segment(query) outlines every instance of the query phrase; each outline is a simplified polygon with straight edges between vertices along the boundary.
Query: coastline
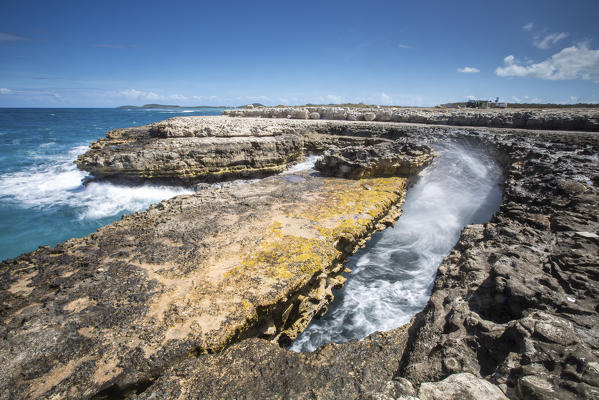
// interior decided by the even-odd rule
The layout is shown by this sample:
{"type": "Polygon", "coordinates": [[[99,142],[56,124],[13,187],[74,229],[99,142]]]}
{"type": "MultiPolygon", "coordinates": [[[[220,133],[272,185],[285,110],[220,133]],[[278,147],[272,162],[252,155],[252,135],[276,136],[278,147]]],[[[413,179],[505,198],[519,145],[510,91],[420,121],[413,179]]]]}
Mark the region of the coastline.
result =
{"type": "MultiPolygon", "coordinates": [[[[548,393],[571,393],[573,384],[580,396],[596,394],[594,365],[599,359],[597,339],[590,332],[598,321],[595,300],[599,289],[592,270],[585,266],[597,264],[597,220],[592,215],[597,203],[597,169],[588,159],[598,152],[599,139],[592,133],[412,125],[389,122],[311,121],[266,119],[268,125],[297,131],[305,149],[329,147],[333,143],[346,145],[399,140],[417,144],[442,140],[475,140],[498,149],[506,170],[505,193],[501,210],[491,223],[467,227],[454,251],[440,266],[430,303],[409,325],[372,336],[363,341],[340,345],[328,345],[313,354],[292,354],[265,340],[252,339],[233,344],[245,335],[224,342],[232,346],[224,351],[219,346],[175,345],[164,358],[140,357],[131,353],[125,358],[62,358],[46,377],[31,369],[29,380],[5,375],[0,380],[4,388],[22,384],[14,395],[32,384],[39,388],[28,393],[38,397],[54,393],[60,398],[69,398],[73,380],[82,379],[72,369],[90,364],[90,371],[102,371],[109,379],[81,386],[78,393],[87,398],[106,390],[137,391],[144,387],[139,399],[184,392],[188,398],[231,398],[240,393],[257,397],[307,396],[312,392],[328,398],[360,398],[387,392],[389,397],[418,394],[454,375],[484,387],[481,378],[511,398],[532,393],[542,397],[548,393]],[[137,363],[150,370],[161,370],[159,375],[131,373],[130,365],[137,363]],[[576,376],[564,373],[572,359],[583,366],[576,376]],[[225,372],[232,377],[215,386],[209,382],[225,372]],[[553,370],[547,370],[547,355],[554,351],[553,370]],[[336,373],[350,378],[335,382],[336,373]],[[260,374],[261,387],[251,384],[260,374]],[[591,184],[580,182],[578,176],[585,176],[591,184]],[[493,349],[494,354],[485,353],[485,348],[493,349]],[[589,284],[580,287],[581,278],[589,284]],[[194,356],[204,352],[217,354],[194,356]]],[[[79,282],[101,280],[106,271],[69,279],[67,270],[57,275],[57,261],[78,265],[78,273],[97,271],[96,255],[102,254],[114,268],[127,268],[118,257],[140,249],[117,239],[125,236],[117,229],[153,213],[157,223],[169,215],[165,209],[184,209],[184,203],[195,196],[199,207],[212,207],[225,192],[210,192],[200,195],[175,198],[101,229],[97,236],[116,229],[108,241],[114,254],[102,253],[107,246],[96,246],[94,234],[73,248],[73,252],[56,252],[76,241],[2,263],[2,304],[12,304],[6,332],[26,334],[29,328],[18,327],[18,319],[45,329],[66,317],[65,323],[76,320],[65,306],[77,315],[92,312],[103,303],[71,297],[46,321],[38,319],[32,310],[38,306],[29,296],[44,285],[49,289],[40,296],[40,303],[50,305],[58,282],[59,292],[79,282]],[[75,261],[88,251],[93,261],[75,261]],[[30,276],[32,268],[42,274],[30,276]]],[[[155,292],[160,273],[166,265],[162,261],[139,275],[135,284],[149,285],[140,294],[155,292]]],[[[106,345],[128,345],[131,336],[116,334],[110,324],[102,327],[106,345]]],[[[297,196],[289,184],[276,177],[267,179],[282,198],[297,196]]],[[[183,289],[178,272],[166,270],[164,275],[175,282],[174,291],[183,289]]],[[[203,217],[199,221],[217,229],[227,226],[224,222],[203,217]]],[[[352,249],[366,236],[363,232],[346,240],[352,249]]],[[[190,249],[184,247],[181,266],[190,268],[190,249]]],[[[249,227],[263,230],[257,217],[247,219],[249,227]]],[[[250,200],[238,200],[237,209],[252,208],[250,200]]],[[[161,247],[146,253],[160,261],[161,247]]],[[[314,293],[330,290],[318,280],[314,293]]],[[[82,344],[88,342],[90,331],[80,332],[82,344]]],[[[179,229],[187,235],[191,232],[181,220],[179,229]]],[[[126,299],[114,293],[115,306],[126,299]]],[[[115,283],[128,281],[114,272],[115,283]]],[[[304,184],[316,179],[302,174],[304,184]]],[[[3,358],[10,359],[8,350],[5,346],[3,358]]],[[[177,335],[191,332],[176,328],[177,335]]],[[[392,202],[402,203],[398,193],[392,202]]],[[[297,110],[289,109],[285,115],[293,115],[297,110]]],[[[25,364],[13,368],[23,372],[25,364]]],[[[165,249],[177,243],[164,243],[165,249]]],[[[173,326],[183,323],[175,318],[173,326]]]]}

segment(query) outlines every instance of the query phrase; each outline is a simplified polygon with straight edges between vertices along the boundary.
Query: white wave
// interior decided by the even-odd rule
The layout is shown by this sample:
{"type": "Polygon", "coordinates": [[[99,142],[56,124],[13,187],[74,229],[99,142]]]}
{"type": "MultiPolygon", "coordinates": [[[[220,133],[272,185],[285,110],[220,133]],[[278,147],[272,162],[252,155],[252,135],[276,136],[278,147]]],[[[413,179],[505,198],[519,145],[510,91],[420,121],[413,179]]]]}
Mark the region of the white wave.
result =
{"type": "Polygon", "coordinates": [[[10,201],[23,208],[52,209],[59,207],[69,207],[75,210],[79,219],[97,219],[142,210],[152,204],[180,194],[193,193],[190,189],[178,187],[150,185],[131,186],[122,186],[107,182],[92,182],[85,186],[81,182],[89,175],[85,172],[78,170],[73,162],[77,155],[83,153],[88,146],[79,146],[64,154],[57,156],[46,162],[23,171],[4,174],[0,175],[0,197],[5,201],[10,201]]]}
{"type": "Polygon", "coordinates": [[[373,332],[393,329],[406,323],[425,306],[428,300],[438,265],[454,246],[464,226],[473,223],[482,223],[489,220],[500,204],[502,171],[491,155],[479,150],[455,144],[446,144],[435,148],[439,155],[434,164],[423,172],[419,180],[409,191],[403,207],[404,213],[395,226],[375,235],[369,245],[350,258],[348,265],[352,271],[344,289],[336,293],[336,299],[323,319],[313,321],[304,333],[295,340],[290,349],[294,351],[311,351],[324,344],[332,342],[338,343],[365,337],[373,332]]]}
{"type": "Polygon", "coordinates": [[[306,159],[302,162],[298,163],[294,165],[282,173],[285,174],[289,174],[298,172],[311,169],[314,168],[316,161],[323,157],[321,156],[314,155],[310,155],[306,157],[306,159]]]}

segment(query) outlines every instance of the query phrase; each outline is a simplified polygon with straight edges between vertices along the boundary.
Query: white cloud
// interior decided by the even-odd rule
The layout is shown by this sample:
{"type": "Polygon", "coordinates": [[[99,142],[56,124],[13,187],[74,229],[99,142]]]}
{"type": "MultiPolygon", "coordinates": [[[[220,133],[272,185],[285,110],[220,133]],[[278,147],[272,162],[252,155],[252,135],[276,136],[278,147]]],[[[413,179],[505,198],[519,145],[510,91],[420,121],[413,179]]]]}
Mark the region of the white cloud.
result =
{"type": "Polygon", "coordinates": [[[555,33],[547,35],[543,38],[539,37],[536,37],[533,43],[537,47],[541,49],[548,49],[559,41],[569,36],[569,34],[565,32],[561,32],[559,33],[555,33]]]}
{"type": "Polygon", "coordinates": [[[7,88],[0,88],[0,94],[11,94],[12,92],[13,91],[7,88]]]}
{"type": "Polygon", "coordinates": [[[128,89],[117,93],[118,95],[123,96],[129,99],[137,99],[158,100],[163,99],[164,97],[150,91],[149,92],[136,90],[137,89],[128,89]]]}
{"type": "Polygon", "coordinates": [[[0,32],[0,42],[7,41],[16,41],[25,39],[24,37],[17,35],[9,33],[4,32],[0,32]]]}
{"type": "Polygon", "coordinates": [[[467,67],[459,68],[457,70],[458,72],[463,73],[476,73],[480,72],[480,70],[474,67],[473,67],[465,66],[467,67]]]}
{"type": "Polygon", "coordinates": [[[180,94],[171,94],[173,95],[169,95],[168,98],[171,99],[175,100],[184,101],[188,99],[188,97],[184,95],[180,94]]]}
{"type": "Polygon", "coordinates": [[[593,50],[588,48],[586,44],[581,44],[565,48],[551,57],[541,62],[528,65],[520,65],[512,54],[504,58],[504,66],[498,67],[495,71],[497,75],[503,77],[512,76],[536,78],[548,80],[561,80],[578,79],[591,80],[599,83],[599,50],[593,50]]]}
{"type": "Polygon", "coordinates": [[[533,22],[530,22],[526,24],[522,27],[523,30],[528,31],[533,31],[531,30],[535,27],[534,26],[533,22]]]}
{"type": "Polygon", "coordinates": [[[410,49],[413,47],[408,45],[402,44],[400,44],[397,46],[403,49],[410,49]]]}

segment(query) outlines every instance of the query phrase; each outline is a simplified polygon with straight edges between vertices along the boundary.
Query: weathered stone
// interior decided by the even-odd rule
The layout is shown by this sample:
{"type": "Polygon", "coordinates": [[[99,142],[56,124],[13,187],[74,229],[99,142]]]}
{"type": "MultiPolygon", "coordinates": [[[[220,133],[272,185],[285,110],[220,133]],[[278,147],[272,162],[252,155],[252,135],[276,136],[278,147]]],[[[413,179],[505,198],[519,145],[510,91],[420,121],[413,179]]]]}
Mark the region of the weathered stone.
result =
{"type": "Polygon", "coordinates": [[[496,386],[488,382],[469,373],[452,374],[442,381],[434,383],[423,383],[420,387],[418,394],[419,400],[452,400],[456,399],[465,400],[478,400],[482,399],[489,400],[507,400],[505,394],[496,386]]]}
{"type": "Polygon", "coordinates": [[[114,178],[197,181],[209,181],[231,178],[243,178],[264,176],[283,171],[291,163],[295,162],[303,157],[303,143],[300,137],[272,124],[257,124],[237,123],[220,117],[199,119],[181,117],[142,127],[115,130],[108,133],[106,138],[93,143],[89,151],[79,156],[76,162],[79,167],[99,178],[114,178]]]}
{"type": "Polygon", "coordinates": [[[316,168],[325,175],[354,179],[370,177],[399,176],[413,176],[430,163],[434,157],[429,147],[397,142],[387,142],[369,146],[350,146],[342,148],[333,148],[325,151],[323,158],[317,161],[316,168]]]}
{"type": "Polygon", "coordinates": [[[367,112],[363,114],[363,119],[366,121],[372,121],[376,118],[376,114],[372,112],[367,112]]]}

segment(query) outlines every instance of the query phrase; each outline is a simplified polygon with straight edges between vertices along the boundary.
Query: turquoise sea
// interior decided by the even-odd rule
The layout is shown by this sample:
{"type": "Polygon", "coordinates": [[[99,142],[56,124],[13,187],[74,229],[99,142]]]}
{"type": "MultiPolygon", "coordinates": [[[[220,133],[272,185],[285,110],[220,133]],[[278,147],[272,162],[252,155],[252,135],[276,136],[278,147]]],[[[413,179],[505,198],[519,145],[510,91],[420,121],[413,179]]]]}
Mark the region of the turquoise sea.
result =
{"type": "Polygon", "coordinates": [[[111,129],[147,124],[176,116],[205,115],[220,115],[224,109],[46,109],[20,109],[0,108],[0,260],[14,257],[43,245],[52,246],[67,239],[86,235],[126,214],[147,208],[151,204],[191,190],[185,188],[148,185],[133,187],[94,182],[83,187],[82,181],[89,174],[78,170],[73,162],[79,154],[85,152],[91,141],[103,136],[111,129]]]}

